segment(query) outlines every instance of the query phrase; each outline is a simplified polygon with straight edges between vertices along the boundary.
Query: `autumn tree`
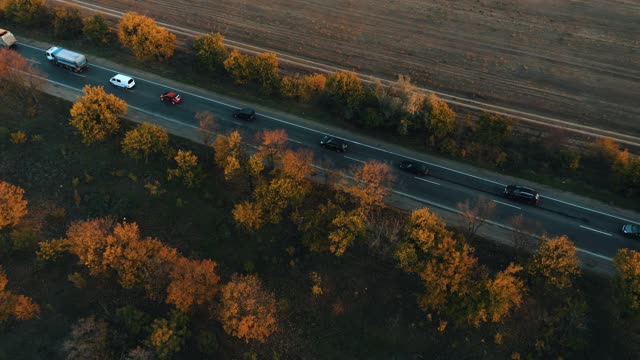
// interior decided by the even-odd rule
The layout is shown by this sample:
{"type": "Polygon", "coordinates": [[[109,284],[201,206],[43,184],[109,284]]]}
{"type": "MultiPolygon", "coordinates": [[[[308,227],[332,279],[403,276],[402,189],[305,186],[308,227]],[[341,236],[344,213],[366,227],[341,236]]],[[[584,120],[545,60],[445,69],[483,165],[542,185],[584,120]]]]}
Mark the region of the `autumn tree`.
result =
{"type": "Polygon", "coordinates": [[[279,80],[278,59],[276,53],[265,52],[267,53],[261,53],[252,58],[252,67],[253,77],[259,81],[261,85],[262,92],[268,94],[279,86],[279,80]]]}
{"type": "Polygon", "coordinates": [[[108,324],[103,320],[97,320],[93,315],[86,318],[79,319],[72,327],[71,332],[66,340],[64,341],[63,348],[66,354],[66,360],[72,360],[91,359],[96,360],[109,359],[112,355],[109,349],[109,343],[108,324]]]}
{"type": "Polygon", "coordinates": [[[54,36],[65,39],[78,37],[82,33],[83,27],[83,22],[79,10],[75,7],[65,7],[58,7],[53,9],[51,24],[52,22],[53,32],[54,36]]]}
{"type": "Polygon", "coordinates": [[[500,147],[511,134],[513,126],[513,120],[507,117],[501,115],[485,113],[478,118],[476,126],[476,135],[479,142],[488,147],[500,147]]]}
{"type": "Polygon", "coordinates": [[[7,106],[11,106],[14,111],[20,111],[26,116],[31,118],[37,114],[40,93],[44,84],[46,79],[43,74],[35,69],[32,64],[17,52],[4,48],[0,48],[0,84],[0,104],[4,103],[7,106]]]}
{"type": "Polygon", "coordinates": [[[2,230],[17,225],[24,216],[28,213],[27,206],[28,202],[24,198],[24,189],[6,182],[0,180],[0,230],[2,230]]]}
{"type": "Polygon", "coordinates": [[[249,83],[253,78],[254,73],[252,67],[252,61],[251,56],[244,54],[240,53],[240,51],[236,49],[232,49],[234,50],[229,54],[227,58],[223,63],[225,69],[231,76],[235,83],[240,85],[249,83]]]}
{"type": "Polygon", "coordinates": [[[182,312],[173,310],[168,320],[163,318],[154,320],[151,326],[151,334],[147,342],[153,349],[156,355],[160,359],[170,359],[174,353],[179,352],[183,347],[189,334],[188,323],[188,317],[182,312]]]}
{"type": "Polygon", "coordinates": [[[440,99],[436,95],[432,94],[427,97],[428,110],[428,114],[425,118],[425,126],[431,137],[433,145],[438,144],[450,136],[455,132],[457,127],[456,118],[456,113],[450,109],[446,102],[440,99]]]}
{"type": "Polygon", "coordinates": [[[475,237],[480,228],[487,222],[494,212],[496,204],[488,199],[480,198],[472,205],[470,204],[469,200],[465,200],[465,202],[458,203],[457,206],[465,226],[465,235],[469,240],[475,237]]]}
{"type": "Polygon", "coordinates": [[[353,176],[353,182],[356,184],[346,184],[345,191],[353,196],[356,200],[359,206],[359,210],[362,214],[366,214],[374,207],[382,206],[385,198],[389,192],[389,187],[393,181],[393,177],[389,165],[378,161],[368,161],[362,167],[357,168],[353,176]]]}
{"type": "Polygon", "coordinates": [[[111,94],[107,94],[102,86],[93,87],[87,84],[83,89],[85,94],[75,102],[70,111],[71,117],[70,124],[76,128],[83,137],[83,143],[88,144],[104,141],[108,136],[113,134],[119,130],[119,117],[126,114],[128,106],[124,101],[111,94]]]}
{"type": "Polygon", "coordinates": [[[496,274],[495,278],[486,280],[486,288],[488,301],[486,306],[486,310],[480,312],[483,321],[500,322],[514,309],[520,306],[523,302],[523,298],[526,291],[523,280],[516,275],[524,269],[520,266],[512,263],[504,270],[496,274]]]}
{"type": "Polygon", "coordinates": [[[302,76],[298,74],[291,76],[282,76],[280,83],[280,90],[282,95],[286,97],[295,98],[301,101],[306,102],[318,97],[325,89],[327,79],[325,75],[317,73],[313,74],[302,76]]]}
{"type": "Polygon", "coordinates": [[[155,58],[161,61],[165,61],[173,56],[176,42],[176,36],[163,27],[158,26],[152,18],[132,12],[124,14],[118,26],[118,36],[123,45],[130,48],[136,58],[146,60],[146,59],[155,58]]]}
{"type": "Polygon", "coordinates": [[[364,235],[366,229],[365,228],[364,219],[361,213],[354,211],[351,212],[339,211],[335,218],[331,222],[332,230],[328,233],[329,247],[329,251],[336,256],[342,256],[348,247],[352,245],[355,240],[364,235]]]}
{"type": "Polygon", "coordinates": [[[140,159],[144,158],[145,163],[151,155],[164,153],[168,150],[169,136],[167,131],[160,126],[145,122],[134,129],[126,132],[122,141],[122,151],[135,159],[140,159]]]}
{"type": "Polygon", "coordinates": [[[198,161],[198,157],[189,150],[188,151],[178,150],[177,154],[174,158],[178,167],[173,169],[168,169],[168,180],[181,180],[184,185],[188,188],[192,188],[198,185],[202,179],[203,173],[198,161]]]}
{"type": "Polygon", "coordinates": [[[11,319],[20,320],[30,320],[37,316],[40,310],[39,306],[35,303],[29,297],[15,293],[7,289],[8,279],[1,265],[0,266],[0,325],[4,325],[11,319]]]}
{"type": "Polygon", "coordinates": [[[349,110],[358,109],[364,98],[364,88],[361,80],[355,73],[347,71],[342,71],[340,72],[333,73],[327,78],[326,87],[326,91],[328,95],[336,104],[349,110]]]}
{"type": "Polygon", "coordinates": [[[534,277],[538,277],[542,279],[546,285],[552,288],[563,289],[570,288],[575,278],[580,275],[578,260],[576,256],[576,248],[566,235],[550,238],[543,234],[536,252],[529,265],[529,271],[534,277]]]}
{"type": "Polygon", "coordinates": [[[78,256],[80,264],[86,266],[92,275],[97,275],[102,273],[108,268],[108,264],[103,261],[103,257],[108,245],[107,238],[113,223],[113,219],[105,218],[99,218],[92,220],[77,222],[70,225],[67,231],[66,241],[69,252],[78,256]]]}
{"type": "Polygon", "coordinates": [[[45,0],[9,0],[5,2],[4,14],[6,18],[14,22],[22,25],[33,26],[43,24],[46,18],[46,13],[45,0]]]}
{"type": "Polygon", "coordinates": [[[241,169],[241,163],[246,161],[247,154],[242,143],[242,138],[239,132],[234,130],[227,135],[218,135],[212,145],[214,152],[214,158],[216,163],[223,171],[226,180],[228,180],[238,173],[241,169]]]}
{"type": "Polygon", "coordinates": [[[274,294],[264,288],[258,277],[254,275],[243,275],[233,274],[230,282],[223,286],[221,292],[220,308],[216,315],[221,322],[226,333],[247,342],[254,340],[263,344],[271,334],[277,330],[276,303],[274,294]]]}
{"type": "Polygon", "coordinates": [[[195,39],[193,45],[194,55],[199,66],[210,72],[214,72],[225,66],[224,62],[228,56],[228,52],[224,45],[224,37],[219,33],[210,33],[205,35],[200,36],[195,39]]]}
{"type": "Polygon", "coordinates": [[[255,202],[246,201],[235,204],[232,214],[234,219],[238,224],[251,231],[256,231],[262,228],[265,221],[262,208],[255,202]]]}
{"type": "Polygon", "coordinates": [[[621,298],[626,310],[630,311],[632,313],[640,313],[640,252],[628,249],[620,249],[615,257],[614,262],[617,272],[615,280],[621,298]]]}
{"type": "Polygon", "coordinates": [[[106,44],[110,41],[111,35],[111,31],[109,26],[106,20],[102,15],[97,14],[92,16],[84,18],[82,31],[86,39],[96,44],[106,44]]]}
{"type": "Polygon", "coordinates": [[[203,144],[208,146],[213,138],[218,127],[217,121],[215,117],[212,113],[207,111],[195,113],[195,118],[198,122],[198,131],[201,137],[203,144]]]}
{"type": "Polygon", "coordinates": [[[619,187],[623,189],[627,196],[633,196],[640,193],[640,157],[635,156],[630,154],[629,150],[625,149],[624,151],[619,151],[612,165],[612,169],[614,173],[616,182],[618,183],[619,187]]]}
{"type": "MultiPolygon", "coordinates": [[[[304,245],[308,247],[311,251],[320,252],[330,252],[330,247],[329,234],[332,229],[332,222],[342,210],[339,205],[328,199],[326,204],[321,204],[317,207],[304,207],[295,212],[292,218],[299,231],[300,237],[304,245]]],[[[344,246],[338,246],[333,249],[347,248],[344,246]]]]}
{"type": "Polygon", "coordinates": [[[276,129],[272,130],[262,130],[255,135],[259,143],[258,151],[262,154],[262,158],[267,161],[267,166],[271,169],[273,169],[276,163],[281,159],[288,140],[288,136],[285,130],[281,129],[276,129]]]}
{"type": "Polygon", "coordinates": [[[194,305],[200,305],[206,303],[211,303],[219,288],[218,284],[220,279],[215,270],[217,264],[210,260],[192,260],[182,257],[177,260],[177,262],[170,275],[171,281],[167,288],[167,294],[166,303],[175,305],[178,310],[186,312],[194,305]]]}

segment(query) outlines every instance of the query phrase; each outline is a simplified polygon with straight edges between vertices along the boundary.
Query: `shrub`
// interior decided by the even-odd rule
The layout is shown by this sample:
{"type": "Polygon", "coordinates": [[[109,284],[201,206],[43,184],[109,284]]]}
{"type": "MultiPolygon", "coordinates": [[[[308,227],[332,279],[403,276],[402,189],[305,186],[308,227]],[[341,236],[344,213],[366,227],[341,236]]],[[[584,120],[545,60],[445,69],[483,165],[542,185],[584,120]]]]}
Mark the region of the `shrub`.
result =
{"type": "Polygon", "coordinates": [[[16,131],[18,132],[11,133],[11,143],[16,144],[22,144],[26,142],[27,140],[27,136],[25,132],[21,131],[16,131]]]}
{"type": "Polygon", "coordinates": [[[52,21],[53,33],[55,37],[67,39],[79,37],[83,30],[83,22],[78,9],[74,7],[59,7],[53,10],[52,21]]]}
{"type": "Polygon", "coordinates": [[[84,25],[83,26],[82,31],[86,39],[94,43],[100,44],[104,44],[108,43],[111,39],[111,32],[109,26],[106,21],[104,17],[100,15],[93,15],[95,16],[88,17],[83,20],[84,25]]]}

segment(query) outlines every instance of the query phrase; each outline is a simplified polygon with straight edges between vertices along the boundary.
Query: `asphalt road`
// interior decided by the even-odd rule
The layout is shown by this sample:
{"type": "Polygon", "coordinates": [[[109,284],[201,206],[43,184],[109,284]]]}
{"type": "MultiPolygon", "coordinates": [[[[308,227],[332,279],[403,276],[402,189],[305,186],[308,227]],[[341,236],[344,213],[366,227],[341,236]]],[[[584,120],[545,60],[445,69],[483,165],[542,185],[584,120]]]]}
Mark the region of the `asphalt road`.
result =
{"type": "Polygon", "coordinates": [[[215,99],[204,91],[188,91],[178,88],[170,88],[156,81],[135,77],[136,86],[130,90],[116,88],[109,84],[109,78],[125,69],[110,69],[91,63],[91,57],[88,71],[78,74],[55,66],[47,62],[43,49],[22,43],[15,49],[33,63],[36,68],[46,74],[50,82],[79,90],[86,84],[104,87],[106,91],[114,94],[126,101],[129,106],[159,117],[172,119],[185,124],[197,125],[194,114],[201,111],[208,111],[214,114],[219,121],[219,130],[223,132],[237,128],[247,139],[260,130],[281,128],[287,131],[292,149],[301,147],[313,150],[316,165],[331,168],[351,169],[369,160],[378,160],[392,164],[396,178],[392,189],[397,193],[445,209],[456,209],[458,203],[469,199],[472,203],[481,197],[496,203],[495,210],[490,218],[491,222],[499,226],[509,226],[511,217],[522,214],[528,223],[535,224],[530,231],[539,234],[544,232],[552,236],[566,234],[577,245],[581,252],[609,261],[621,247],[640,250],[640,239],[624,238],[619,231],[624,223],[640,223],[640,219],[620,217],[597,209],[590,209],[585,205],[541,194],[540,205],[536,207],[507,200],[501,195],[505,185],[499,178],[485,178],[436,163],[424,162],[430,167],[430,176],[416,177],[398,170],[397,165],[407,157],[386,149],[366,144],[343,137],[349,144],[348,152],[341,154],[321,148],[318,144],[324,133],[309,126],[305,126],[265,113],[258,113],[257,121],[247,122],[231,118],[232,110],[238,107],[233,104],[215,99]],[[183,103],[178,105],[166,104],[160,101],[159,94],[167,90],[177,90],[184,98],[183,103]]]}

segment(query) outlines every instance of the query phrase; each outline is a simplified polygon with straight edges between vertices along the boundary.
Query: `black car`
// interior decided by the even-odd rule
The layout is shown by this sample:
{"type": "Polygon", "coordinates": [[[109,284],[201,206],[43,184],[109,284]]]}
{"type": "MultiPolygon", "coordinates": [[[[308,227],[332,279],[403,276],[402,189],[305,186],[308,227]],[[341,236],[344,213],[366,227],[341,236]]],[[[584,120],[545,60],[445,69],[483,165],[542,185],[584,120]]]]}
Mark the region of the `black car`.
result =
{"type": "Polygon", "coordinates": [[[399,168],[402,170],[416,175],[425,176],[429,174],[429,170],[426,165],[416,161],[411,161],[405,160],[400,163],[399,168]]]}
{"type": "Polygon", "coordinates": [[[233,111],[233,117],[236,118],[243,120],[255,120],[256,118],[256,114],[254,109],[248,108],[244,108],[242,109],[237,109],[233,111]]]}
{"type": "Polygon", "coordinates": [[[622,232],[624,236],[640,238],[640,226],[638,225],[631,224],[627,224],[622,227],[622,232]]]}
{"type": "Polygon", "coordinates": [[[345,141],[334,137],[326,136],[320,141],[320,145],[326,148],[331,149],[338,152],[344,152],[346,151],[348,146],[347,145],[345,141]]]}
{"type": "Polygon", "coordinates": [[[537,205],[539,201],[539,196],[538,192],[532,189],[521,186],[513,185],[507,185],[504,190],[504,196],[510,199],[531,204],[537,205]]]}

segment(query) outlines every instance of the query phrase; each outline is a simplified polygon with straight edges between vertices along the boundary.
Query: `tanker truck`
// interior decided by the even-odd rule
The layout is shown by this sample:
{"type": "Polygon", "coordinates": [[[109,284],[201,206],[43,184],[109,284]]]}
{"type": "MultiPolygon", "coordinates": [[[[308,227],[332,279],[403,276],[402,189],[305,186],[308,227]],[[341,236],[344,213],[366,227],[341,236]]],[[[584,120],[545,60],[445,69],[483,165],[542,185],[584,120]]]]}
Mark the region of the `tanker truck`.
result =
{"type": "Polygon", "coordinates": [[[67,50],[60,47],[50,47],[46,52],[46,56],[49,61],[53,64],[75,72],[81,72],[85,70],[88,66],[88,61],[84,55],[67,50]]]}

